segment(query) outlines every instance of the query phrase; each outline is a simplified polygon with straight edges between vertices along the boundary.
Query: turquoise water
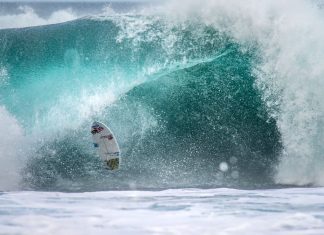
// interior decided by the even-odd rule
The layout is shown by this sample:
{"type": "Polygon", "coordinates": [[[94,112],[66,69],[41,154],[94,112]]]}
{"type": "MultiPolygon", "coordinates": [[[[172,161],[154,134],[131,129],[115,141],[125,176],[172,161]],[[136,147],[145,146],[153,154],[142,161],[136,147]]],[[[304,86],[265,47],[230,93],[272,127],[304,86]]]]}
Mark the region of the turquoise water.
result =
{"type": "MultiPolygon", "coordinates": [[[[10,138],[24,145],[8,150],[17,143],[5,136],[1,144],[6,165],[15,168],[16,184],[25,189],[72,191],[145,188],[152,189],[192,187],[212,187],[269,188],[287,185],[322,185],[321,149],[323,112],[321,85],[322,70],[319,62],[322,55],[317,53],[323,46],[318,26],[322,21],[321,10],[312,3],[300,0],[290,12],[285,4],[267,2],[234,5],[219,2],[208,3],[198,8],[194,2],[189,3],[180,15],[176,13],[177,3],[170,3],[165,7],[119,13],[108,7],[103,14],[78,17],[73,14],[74,20],[56,24],[45,24],[38,20],[40,26],[0,29],[0,100],[4,126],[11,126],[15,132],[10,138]],[[94,119],[107,123],[118,137],[123,155],[123,164],[121,172],[108,173],[103,169],[92,146],[89,127],[94,119]],[[306,24],[296,21],[302,8],[308,9],[302,15],[314,24],[306,24]],[[298,33],[303,43],[298,44],[294,38],[298,33]],[[279,24],[281,17],[285,17],[285,24],[279,24]],[[255,7],[261,11],[256,19],[255,7]],[[243,16],[236,11],[245,8],[243,16]],[[290,22],[296,22],[297,27],[290,27],[290,22]],[[219,14],[208,11],[209,7],[219,14]]],[[[29,14],[36,20],[34,11],[23,9],[21,14],[29,14]]],[[[52,23],[53,17],[48,17],[48,23],[52,23]]]]}
{"type": "MultiPolygon", "coordinates": [[[[252,74],[253,63],[257,63],[257,48],[252,48],[243,54],[240,50],[240,45],[227,36],[212,28],[196,23],[187,22],[181,29],[178,25],[169,26],[165,20],[153,17],[137,16],[115,16],[103,20],[91,19],[82,19],[58,25],[21,29],[1,30],[1,41],[8,42],[2,54],[1,64],[5,64],[10,80],[1,87],[1,101],[24,127],[27,133],[41,136],[44,140],[42,144],[37,144],[36,156],[28,158],[26,171],[30,175],[33,185],[37,187],[55,187],[57,174],[64,178],[72,178],[81,174],[86,176],[90,164],[95,164],[89,139],[89,123],[95,119],[108,123],[120,140],[124,158],[123,171],[117,174],[126,174],[126,179],[131,172],[132,183],[141,184],[142,176],[152,175],[152,182],[142,184],[154,187],[210,186],[225,183],[268,183],[281,146],[276,123],[268,114],[259,93],[253,86],[255,78],[252,74]],[[127,38],[122,39],[122,25],[133,21],[146,21],[150,26],[138,35],[138,42],[127,38]],[[232,181],[230,172],[218,183],[218,165],[222,162],[228,162],[233,158],[235,172],[240,172],[240,177],[232,181]],[[179,171],[190,176],[187,182],[180,182],[173,186],[174,174],[179,171]],[[180,41],[175,43],[172,48],[162,48],[170,33],[180,41]],[[49,179],[45,179],[40,175],[49,175],[49,179]],[[200,27],[200,32],[195,31],[195,27],[200,27]],[[144,38],[151,34],[153,39],[144,38]],[[46,163],[45,169],[40,168],[46,163]]],[[[129,184],[129,179],[124,183],[129,184]]]]}

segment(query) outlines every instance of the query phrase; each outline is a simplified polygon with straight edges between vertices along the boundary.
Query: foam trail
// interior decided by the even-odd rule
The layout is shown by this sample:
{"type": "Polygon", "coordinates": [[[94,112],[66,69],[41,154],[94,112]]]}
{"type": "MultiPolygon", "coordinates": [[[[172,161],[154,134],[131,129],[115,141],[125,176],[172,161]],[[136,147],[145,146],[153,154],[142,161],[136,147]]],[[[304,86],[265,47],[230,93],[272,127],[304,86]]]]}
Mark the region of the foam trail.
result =
{"type": "Polygon", "coordinates": [[[0,106],[0,130],[1,128],[0,137],[0,159],[1,163],[0,172],[0,191],[17,190],[19,186],[20,177],[19,174],[22,164],[19,164],[23,161],[22,156],[22,152],[24,141],[23,132],[16,120],[11,116],[5,108],[0,106]]]}
{"type": "Polygon", "coordinates": [[[175,19],[186,20],[197,19],[230,35],[248,50],[256,45],[260,51],[260,60],[254,71],[257,76],[256,85],[263,95],[263,99],[272,115],[276,118],[278,127],[281,133],[284,148],[276,177],[277,183],[303,185],[307,184],[324,185],[324,161],[323,156],[324,130],[324,68],[322,64],[324,57],[324,18],[322,12],[314,2],[301,0],[275,1],[264,0],[260,1],[251,0],[245,1],[228,0],[210,1],[178,1],[169,3],[166,10],[175,19]],[[181,5],[182,11],[176,11],[181,5]]]}
{"type": "Polygon", "coordinates": [[[13,14],[3,15],[0,16],[0,29],[9,28],[20,28],[33,26],[37,26],[51,24],[60,23],[73,20],[77,18],[77,16],[71,9],[59,10],[54,12],[47,18],[46,19],[39,16],[34,10],[34,9],[28,6],[22,6],[18,9],[22,11],[21,12],[17,14],[13,14]]]}

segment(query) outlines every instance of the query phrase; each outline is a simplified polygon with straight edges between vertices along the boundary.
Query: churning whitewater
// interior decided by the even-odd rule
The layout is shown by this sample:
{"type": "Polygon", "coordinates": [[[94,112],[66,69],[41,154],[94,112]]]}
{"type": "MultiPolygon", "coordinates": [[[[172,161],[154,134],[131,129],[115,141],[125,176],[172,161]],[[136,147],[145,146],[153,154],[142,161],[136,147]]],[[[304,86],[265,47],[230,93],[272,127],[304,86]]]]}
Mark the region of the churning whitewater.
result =
{"type": "MultiPolygon", "coordinates": [[[[90,191],[114,189],[151,189],[197,187],[241,187],[245,188],[272,187],[279,185],[323,185],[324,103],[324,68],[321,62],[324,57],[324,16],[321,8],[313,2],[304,0],[268,1],[203,0],[199,1],[176,1],[139,11],[117,12],[107,8],[104,14],[79,17],[70,11],[57,13],[46,19],[36,17],[34,11],[24,8],[18,19],[32,19],[32,23],[11,27],[4,21],[0,21],[0,111],[0,128],[1,174],[10,174],[10,180],[0,179],[0,190],[22,189],[76,191],[90,191]],[[123,155],[122,170],[107,174],[93,148],[89,127],[93,120],[99,120],[108,124],[118,138],[123,155]]],[[[0,19],[11,19],[7,14],[0,19]]]]}

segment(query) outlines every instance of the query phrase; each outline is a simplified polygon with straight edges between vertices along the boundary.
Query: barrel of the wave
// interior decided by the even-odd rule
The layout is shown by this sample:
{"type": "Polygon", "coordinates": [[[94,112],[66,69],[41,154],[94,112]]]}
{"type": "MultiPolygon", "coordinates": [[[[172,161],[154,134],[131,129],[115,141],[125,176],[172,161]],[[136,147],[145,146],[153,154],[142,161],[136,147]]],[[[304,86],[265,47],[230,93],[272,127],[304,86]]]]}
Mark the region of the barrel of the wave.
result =
{"type": "Polygon", "coordinates": [[[98,149],[99,157],[100,155],[101,160],[105,162],[107,171],[108,170],[118,170],[120,166],[120,151],[118,143],[114,135],[110,129],[104,124],[99,122],[94,122],[91,127],[91,132],[93,139],[94,147],[98,149]]]}

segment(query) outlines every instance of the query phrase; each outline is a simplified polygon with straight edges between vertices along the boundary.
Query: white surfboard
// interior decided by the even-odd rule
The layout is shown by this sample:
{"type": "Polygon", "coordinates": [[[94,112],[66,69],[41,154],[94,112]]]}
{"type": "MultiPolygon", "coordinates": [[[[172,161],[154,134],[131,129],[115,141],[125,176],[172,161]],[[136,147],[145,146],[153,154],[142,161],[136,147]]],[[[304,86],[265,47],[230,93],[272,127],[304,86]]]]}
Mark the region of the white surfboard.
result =
{"type": "Polygon", "coordinates": [[[120,165],[121,156],[120,155],[120,150],[116,139],[112,132],[107,126],[102,123],[98,122],[94,122],[91,127],[91,131],[93,138],[94,148],[95,146],[98,150],[99,155],[102,160],[106,163],[107,169],[111,170],[115,170],[119,169],[120,165]]]}

